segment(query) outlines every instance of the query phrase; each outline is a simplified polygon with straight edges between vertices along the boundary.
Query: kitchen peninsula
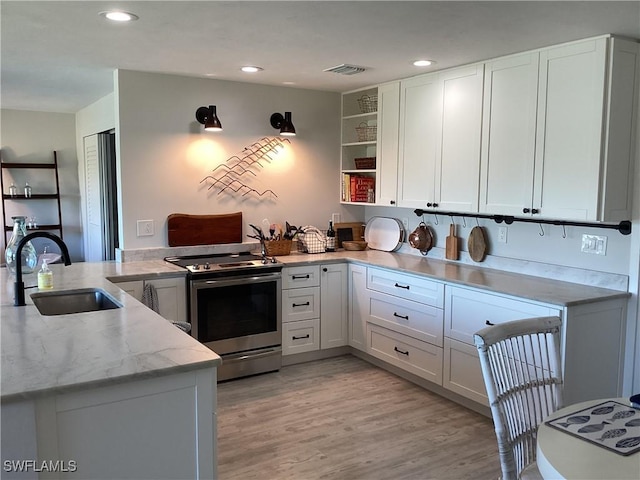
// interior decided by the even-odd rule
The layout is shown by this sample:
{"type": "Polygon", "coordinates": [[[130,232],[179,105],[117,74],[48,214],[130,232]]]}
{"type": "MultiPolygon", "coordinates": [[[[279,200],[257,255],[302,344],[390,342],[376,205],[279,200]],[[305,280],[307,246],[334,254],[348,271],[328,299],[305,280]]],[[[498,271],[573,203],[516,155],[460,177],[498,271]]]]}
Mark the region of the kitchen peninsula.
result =
{"type": "MultiPolygon", "coordinates": [[[[17,463],[7,471],[6,461],[37,461],[26,474],[16,478],[37,478],[35,471],[42,461],[59,462],[51,478],[166,478],[215,478],[215,400],[216,368],[221,362],[219,356],[108,281],[111,276],[181,276],[180,272],[161,261],[127,263],[77,263],[70,266],[52,265],[55,289],[65,290],[90,287],[102,289],[123,307],[115,309],[67,315],[43,316],[38,312],[30,296],[36,289],[26,291],[27,306],[13,307],[13,280],[5,269],[0,270],[2,290],[2,312],[1,333],[3,478],[10,478],[20,467],[17,463]]],[[[27,286],[35,284],[35,274],[24,278],[27,286]]]]}
{"type": "MultiPolygon", "coordinates": [[[[161,260],[167,249],[159,249],[156,260],[52,265],[55,289],[100,288],[122,305],[122,309],[58,316],[41,316],[27,291],[25,307],[12,307],[13,284],[5,268],[0,270],[2,293],[2,403],[4,445],[16,445],[13,457],[3,448],[3,459],[25,458],[23,452],[31,452],[31,459],[76,461],[78,478],[109,476],[145,478],[215,478],[216,451],[215,434],[215,372],[221,358],[123,291],[115,282],[183,277],[186,271],[161,260]]],[[[353,354],[397,372],[416,372],[428,389],[482,406],[484,392],[474,384],[481,380],[466,344],[466,329],[476,327],[462,324],[466,304],[475,308],[466,320],[485,322],[484,310],[521,314],[523,308],[552,310],[563,318],[563,361],[571,376],[566,385],[573,396],[591,395],[580,379],[593,373],[580,368],[586,356],[611,359],[610,367],[620,370],[621,326],[628,292],[553,280],[399,253],[370,250],[314,254],[294,254],[277,258],[286,268],[345,263],[349,272],[349,290],[343,292],[349,303],[349,334],[344,344],[353,354]],[[440,321],[437,333],[425,341],[439,359],[433,370],[440,373],[431,379],[420,373],[425,372],[399,357],[393,359],[376,341],[387,338],[414,346],[419,343],[405,327],[395,327],[372,308],[383,303],[406,306],[420,303],[383,292],[392,277],[436,286],[439,297],[434,311],[440,321]],[[607,355],[593,356],[594,335],[607,355]],[[603,344],[606,336],[614,344],[603,344]]],[[[618,390],[619,374],[592,383],[588,388],[618,390]]],[[[26,279],[27,286],[35,284],[34,274],[26,279]]]]}

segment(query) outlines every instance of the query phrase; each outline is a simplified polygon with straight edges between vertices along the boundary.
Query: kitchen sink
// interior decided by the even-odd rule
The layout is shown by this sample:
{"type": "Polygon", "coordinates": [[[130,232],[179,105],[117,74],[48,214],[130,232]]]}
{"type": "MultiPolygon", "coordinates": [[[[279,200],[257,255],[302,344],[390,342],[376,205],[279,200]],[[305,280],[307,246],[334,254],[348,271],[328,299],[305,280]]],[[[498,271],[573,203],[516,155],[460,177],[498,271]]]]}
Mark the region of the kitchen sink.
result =
{"type": "Polygon", "coordinates": [[[36,307],[42,315],[56,315],[71,314],[120,308],[123,306],[118,303],[103,290],[96,288],[79,289],[49,292],[40,292],[32,294],[31,297],[36,307]]]}

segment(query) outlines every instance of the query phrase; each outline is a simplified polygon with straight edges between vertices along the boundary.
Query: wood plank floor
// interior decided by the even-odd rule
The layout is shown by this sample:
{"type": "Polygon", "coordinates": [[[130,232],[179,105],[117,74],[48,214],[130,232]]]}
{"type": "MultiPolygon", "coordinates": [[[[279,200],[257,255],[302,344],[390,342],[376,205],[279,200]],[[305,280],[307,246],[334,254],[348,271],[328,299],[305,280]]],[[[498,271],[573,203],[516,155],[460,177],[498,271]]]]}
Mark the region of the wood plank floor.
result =
{"type": "Polygon", "coordinates": [[[220,479],[303,480],[330,479],[340,480],[461,479],[498,479],[500,472],[495,436],[491,420],[428,391],[351,355],[284,367],[278,372],[218,384],[218,470],[220,479]]]}

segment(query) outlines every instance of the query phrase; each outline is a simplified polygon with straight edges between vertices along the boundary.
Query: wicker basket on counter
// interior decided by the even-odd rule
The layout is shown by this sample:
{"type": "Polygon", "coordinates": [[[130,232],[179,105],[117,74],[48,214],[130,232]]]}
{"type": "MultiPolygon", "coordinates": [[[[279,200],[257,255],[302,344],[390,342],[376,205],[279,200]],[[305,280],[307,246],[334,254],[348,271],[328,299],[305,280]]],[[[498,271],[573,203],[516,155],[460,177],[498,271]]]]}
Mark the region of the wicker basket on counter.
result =
{"type": "Polygon", "coordinates": [[[377,131],[377,125],[370,126],[365,122],[361,122],[359,126],[355,128],[359,142],[372,141],[376,141],[377,131]]]}
{"type": "Polygon", "coordinates": [[[289,255],[291,251],[292,244],[292,240],[288,239],[282,239],[280,240],[265,240],[264,242],[266,254],[269,256],[280,256],[289,255]]]}
{"type": "Polygon", "coordinates": [[[377,94],[371,95],[366,95],[366,94],[361,97],[357,99],[358,103],[361,113],[372,113],[377,112],[378,97],[377,94]]]}

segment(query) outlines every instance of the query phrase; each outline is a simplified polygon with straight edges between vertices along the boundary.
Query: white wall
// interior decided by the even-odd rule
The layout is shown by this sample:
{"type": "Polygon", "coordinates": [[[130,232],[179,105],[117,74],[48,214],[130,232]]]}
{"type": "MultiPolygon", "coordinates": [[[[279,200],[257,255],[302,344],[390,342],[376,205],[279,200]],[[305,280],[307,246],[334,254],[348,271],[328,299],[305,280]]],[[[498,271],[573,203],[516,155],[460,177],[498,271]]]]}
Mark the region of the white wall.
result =
{"type": "MultiPolygon", "coordinates": [[[[77,170],[78,166],[75,141],[75,118],[74,114],[39,112],[4,109],[0,110],[1,122],[0,126],[3,162],[53,162],[53,150],[58,151],[59,179],[61,198],[63,233],[64,240],[68,247],[73,261],[82,260],[82,233],[80,217],[80,195],[77,170]]],[[[11,202],[11,210],[7,204],[6,218],[11,225],[10,216],[18,214],[35,215],[38,223],[58,224],[56,201],[39,201],[21,202],[11,202]]],[[[29,182],[33,189],[33,193],[55,193],[55,177],[51,171],[13,170],[3,172],[6,182],[15,177],[16,185],[23,189],[25,180],[29,182]]],[[[58,248],[49,241],[37,239],[32,242],[40,254],[45,244],[51,245],[50,251],[54,251],[58,248]]]]}
{"type": "Polygon", "coordinates": [[[260,224],[264,217],[275,223],[302,225],[311,224],[326,229],[332,213],[342,213],[345,222],[362,211],[353,213],[339,204],[340,94],[326,92],[121,70],[116,74],[117,120],[116,139],[121,191],[121,248],[125,250],[167,246],[166,218],[172,213],[215,214],[242,211],[245,228],[244,233],[250,233],[249,223],[260,224]],[[277,136],[278,131],[271,127],[269,120],[272,113],[290,111],[298,134],[285,149],[285,154],[255,170],[256,176],[245,175],[242,179],[247,180],[258,190],[272,189],[278,197],[218,193],[218,189],[208,189],[208,185],[200,182],[218,165],[265,136],[277,136]],[[195,118],[196,108],[215,104],[224,130],[218,133],[205,132],[195,118]],[[148,219],[155,221],[155,235],[140,237],[136,236],[136,221],[148,219]]]}

